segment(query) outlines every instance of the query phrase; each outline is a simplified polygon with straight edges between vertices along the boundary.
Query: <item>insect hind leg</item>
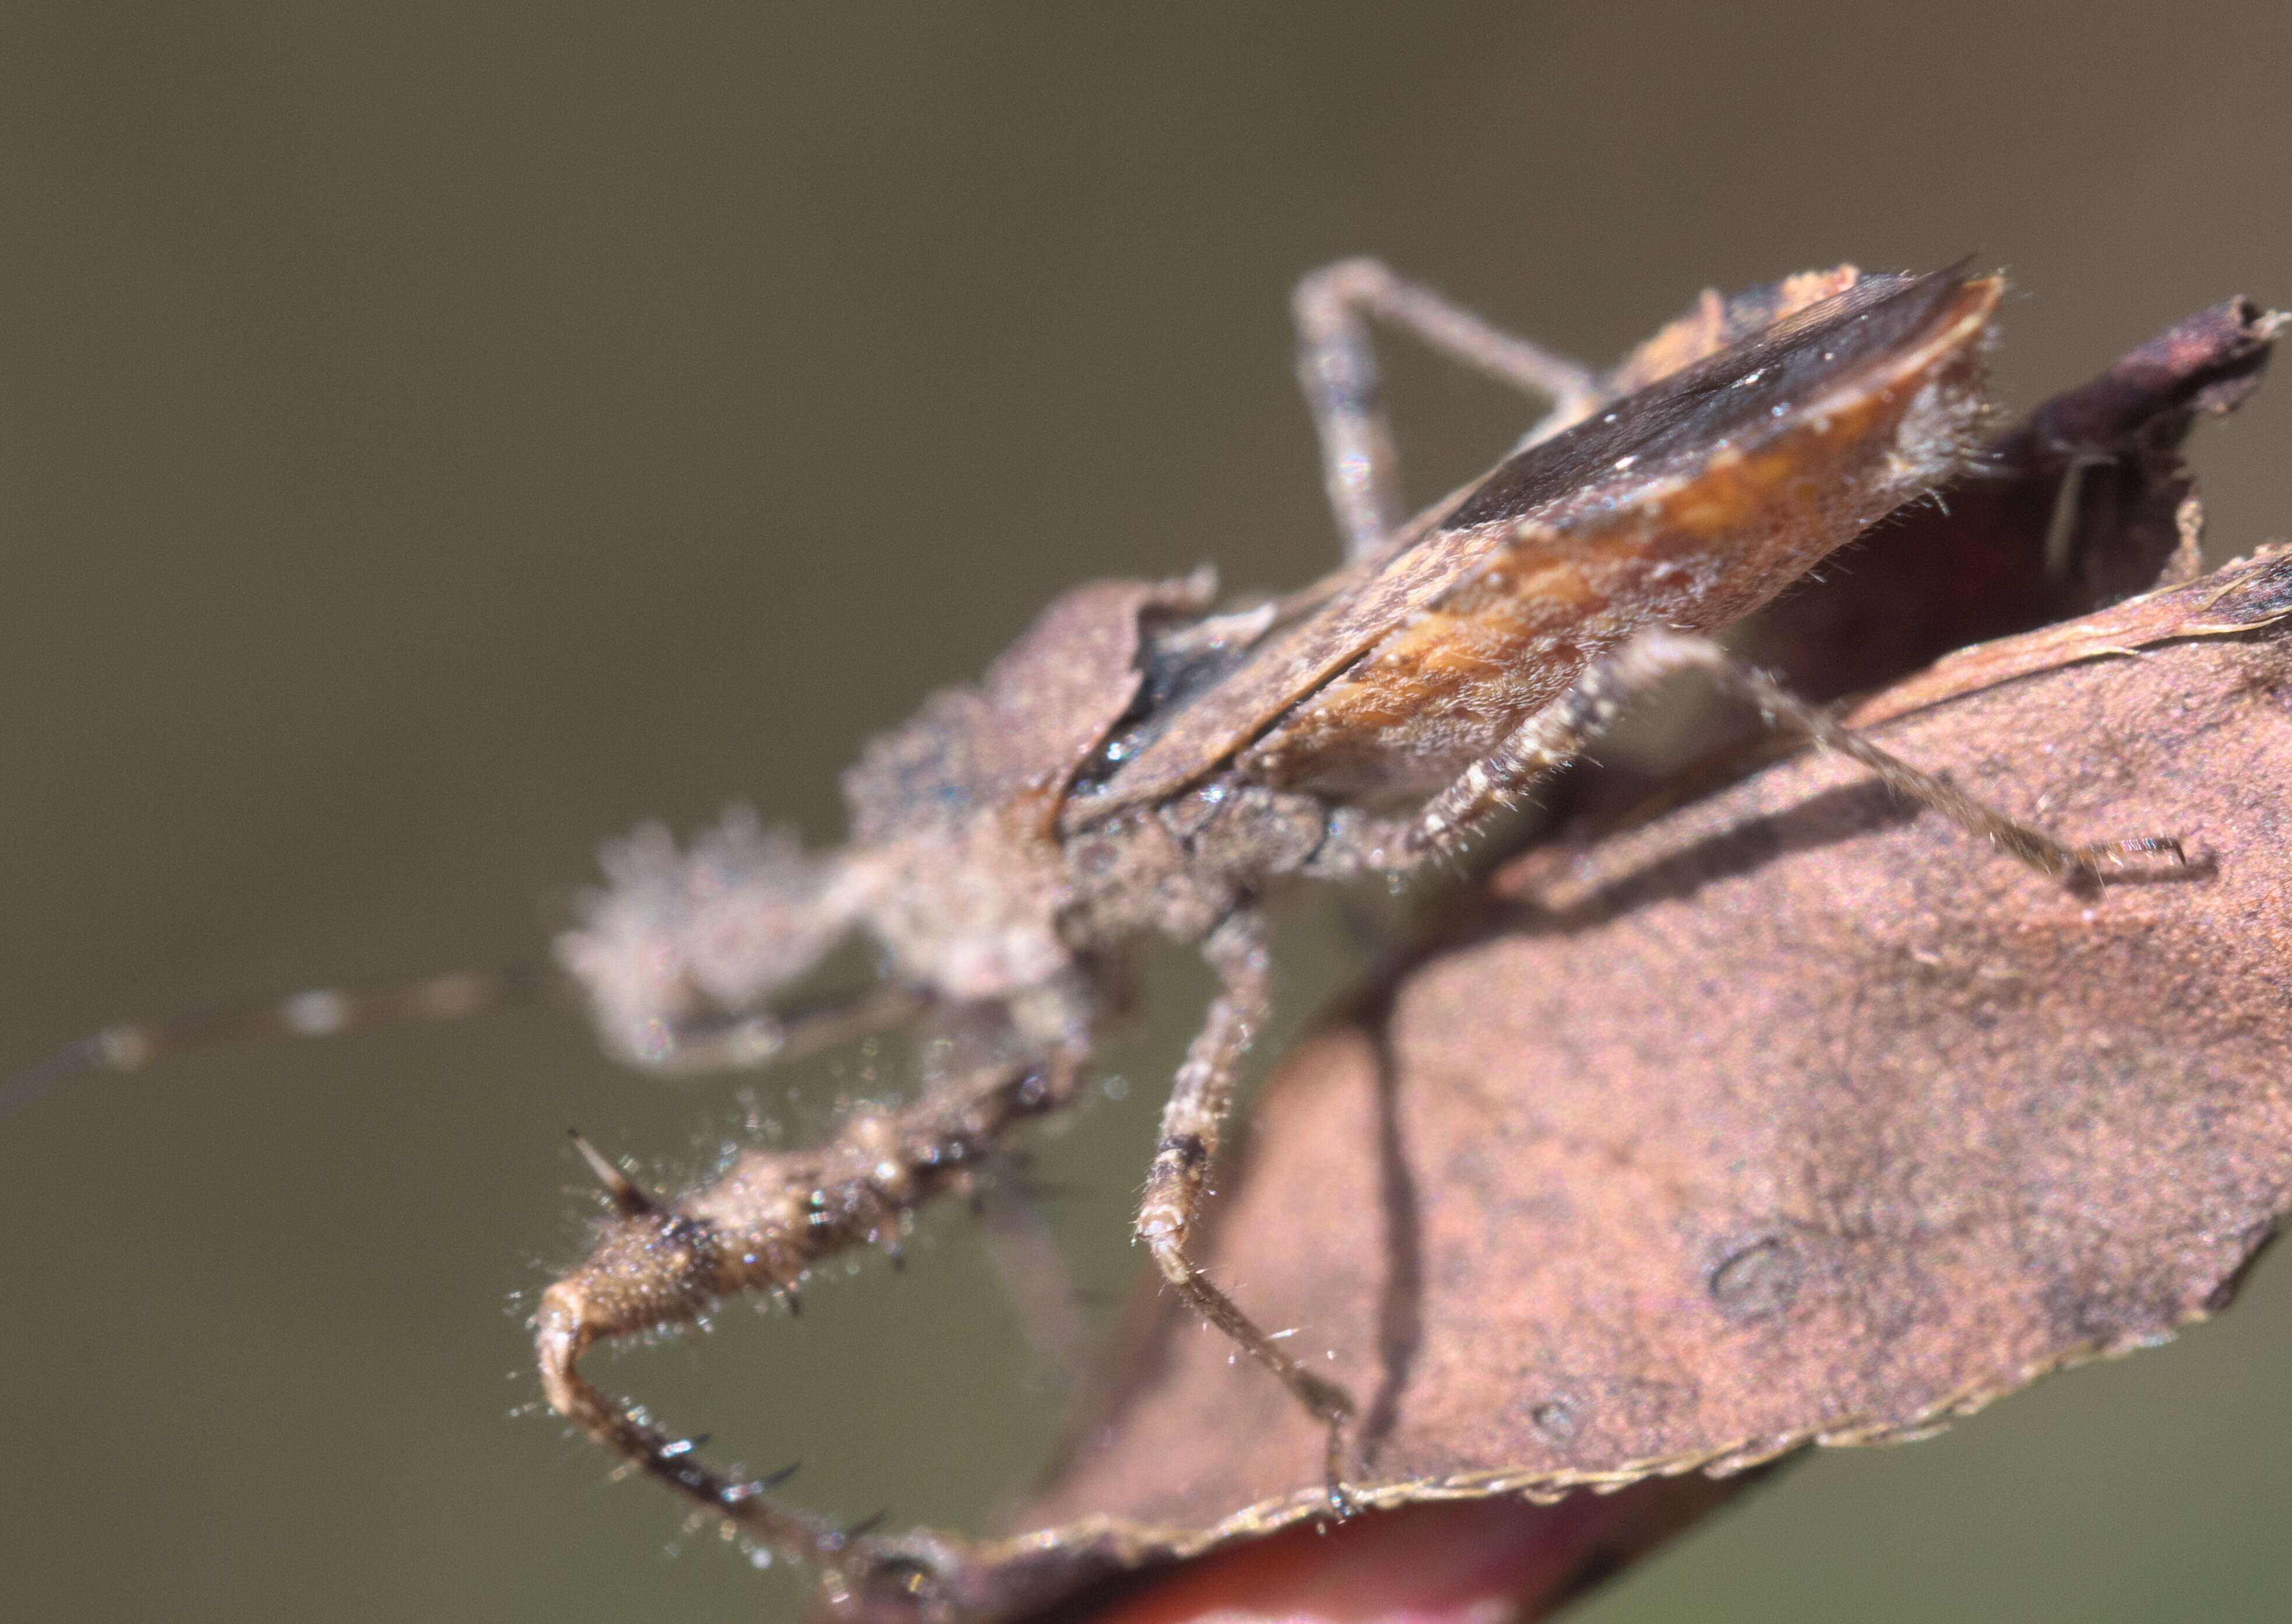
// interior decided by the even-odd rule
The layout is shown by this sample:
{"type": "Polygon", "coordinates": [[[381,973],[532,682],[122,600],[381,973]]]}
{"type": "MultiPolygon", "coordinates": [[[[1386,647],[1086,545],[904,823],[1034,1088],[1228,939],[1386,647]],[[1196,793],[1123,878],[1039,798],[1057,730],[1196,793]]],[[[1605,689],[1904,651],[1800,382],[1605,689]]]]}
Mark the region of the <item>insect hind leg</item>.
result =
{"type": "Polygon", "coordinates": [[[2072,846],[1998,812],[1940,778],[1896,757],[1820,707],[1794,696],[1771,677],[1706,637],[1653,628],[1641,632],[1584,674],[1568,693],[1524,722],[1497,750],[1471,767],[1424,808],[1402,841],[1404,852],[1421,856],[1453,844],[1488,814],[1515,799],[1537,780],[1578,755],[1656,685],[1679,672],[1700,672],[1726,691],[1755,706],[1767,725],[1848,757],[1868,769],[1894,793],[1939,812],[1966,831],[2045,876],[2068,884],[2089,884],[2137,859],[2151,858],[2185,867],[2187,860],[2177,838],[2149,836],[2072,846]]]}
{"type": "Polygon", "coordinates": [[[1239,1059],[1270,1009],[1268,954],[1263,917],[1245,909],[1229,916],[1204,941],[1204,955],[1219,978],[1220,990],[1174,1084],[1135,1226],[1166,1281],[1211,1324],[1274,1376],[1304,1409],[1327,1427],[1326,1489],[1332,1508],[1342,1514],[1348,1507],[1343,1491],[1345,1429],[1355,1408],[1344,1388],[1307,1369],[1243,1312],[1188,1256],[1186,1242],[1200,1205],[1223,1122],[1231,1110],[1239,1059]]]}
{"type": "Polygon", "coordinates": [[[1320,441],[1328,495],[1343,534],[1349,559],[1375,554],[1404,517],[1397,460],[1367,322],[1370,317],[1411,333],[1434,351],[1552,404],[1553,409],[1523,445],[1588,412],[1602,395],[1591,370],[1495,327],[1424,286],[1401,278],[1375,258],[1353,258],[1330,264],[1303,278],[1292,298],[1300,345],[1298,374],[1320,441]]]}

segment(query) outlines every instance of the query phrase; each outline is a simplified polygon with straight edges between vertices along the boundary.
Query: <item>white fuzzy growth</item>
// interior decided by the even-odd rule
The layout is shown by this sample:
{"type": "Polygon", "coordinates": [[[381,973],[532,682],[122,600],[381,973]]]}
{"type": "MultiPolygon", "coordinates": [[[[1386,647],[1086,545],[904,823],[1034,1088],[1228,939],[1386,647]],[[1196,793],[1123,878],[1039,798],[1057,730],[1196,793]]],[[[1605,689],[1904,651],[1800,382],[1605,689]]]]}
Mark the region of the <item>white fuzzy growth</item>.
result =
{"type": "Polygon", "coordinates": [[[752,810],[734,807],[681,853],[665,825],[649,821],[600,852],[608,885],[578,900],[579,927],[558,937],[555,956],[588,993],[598,1026],[612,1048],[642,1062],[666,1059],[676,1023],[704,1010],[738,1014],[807,972],[846,930],[851,910],[837,893],[842,865],[831,857],[808,857],[789,830],[762,830],[752,810]]]}

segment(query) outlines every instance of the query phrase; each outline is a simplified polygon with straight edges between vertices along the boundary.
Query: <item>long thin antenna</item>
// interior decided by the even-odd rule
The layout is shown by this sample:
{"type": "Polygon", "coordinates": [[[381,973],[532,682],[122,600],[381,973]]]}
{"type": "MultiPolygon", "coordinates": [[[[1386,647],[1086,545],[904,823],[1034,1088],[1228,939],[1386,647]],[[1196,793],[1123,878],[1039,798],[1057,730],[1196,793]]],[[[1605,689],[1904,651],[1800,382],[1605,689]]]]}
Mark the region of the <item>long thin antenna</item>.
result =
{"type": "Polygon", "coordinates": [[[0,1080],[0,1119],[28,1106],[69,1080],[99,1071],[128,1072],[163,1058],[197,1050],[276,1037],[328,1037],[371,1026],[413,1021],[441,1021],[542,1001],[577,1002],[579,990],[566,974],[545,963],[524,963],[491,970],[455,972],[367,993],[324,989],[301,991],[274,1003],[254,1007],[205,1011],[110,1026],[0,1080]]]}

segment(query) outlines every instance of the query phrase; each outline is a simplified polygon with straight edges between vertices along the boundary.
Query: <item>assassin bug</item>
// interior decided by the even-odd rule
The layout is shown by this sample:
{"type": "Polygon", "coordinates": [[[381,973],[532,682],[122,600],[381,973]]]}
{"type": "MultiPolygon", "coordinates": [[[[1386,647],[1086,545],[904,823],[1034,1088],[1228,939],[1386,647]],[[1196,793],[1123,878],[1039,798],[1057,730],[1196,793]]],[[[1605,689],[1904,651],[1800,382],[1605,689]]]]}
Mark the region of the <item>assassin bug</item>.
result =
{"type": "MultiPolygon", "coordinates": [[[[859,1243],[894,1248],[905,1216],[932,1194],[964,1184],[1019,1122],[1069,1103],[1100,1028],[1123,1005],[1134,949],[1156,936],[1199,945],[1219,990],[1175,1079],[1134,1227],[1163,1279],[1326,1426],[1328,1499],[1342,1512],[1351,1395],[1292,1355],[1190,1259],[1188,1246],[1243,1054],[1266,1013],[1268,946],[1260,901],[1285,881],[1403,872],[1446,852],[1607,729],[1646,687],[1689,669],[1752,701],[1774,726],[1836,750],[2046,877],[2078,885],[2134,856],[2182,857],[2162,836],[2071,847],[1973,801],[1796,699],[1709,641],[1876,521],[1972,468],[1987,406],[1981,353],[2002,287],[1996,278],[1813,273],[1728,303],[1711,298],[1603,376],[1499,333],[1372,262],[1350,261],[1309,277],[1297,294],[1303,377],[1349,560],[1333,575],[1289,598],[1219,610],[1212,578],[1094,583],[1058,598],[974,687],[939,693],[909,724],[872,741],[844,780],[851,838],[822,853],[734,818],[682,852],[656,828],[607,850],[608,881],[557,950],[615,1054],[653,1070],[760,1063],[894,1023],[919,1028],[923,1087],[908,1104],[858,1109],[818,1147],[746,1153],[701,1192],[657,1197],[582,1143],[616,1208],[589,1259],[546,1289],[536,1316],[537,1353],[549,1403],[615,1456],[779,1552],[821,1560],[842,1586],[887,1572],[927,1589],[912,1547],[860,1537],[700,1461],[697,1447],[592,1386],[578,1362],[596,1343],[689,1321],[739,1291],[795,1293],[820,1258],[859,1243]],[[1489,475],[1403,521],[1366,322],[1375,317],[1554,403],[1550,415],[1489,475]],[[799,1010],[783,995],[854,932],[882,949],[883,979],[854,999],[799,1010]]],[[[442,978],[381,1006],[308,993],[240,1027],[327,1032],[376,1013],[457,1014],[508,990],[482,978],[442,978]]],[[[237,1027],[115,1028],[11,1085],[19,1098],[70,1070],[129,1064],[237,1027]]]]}

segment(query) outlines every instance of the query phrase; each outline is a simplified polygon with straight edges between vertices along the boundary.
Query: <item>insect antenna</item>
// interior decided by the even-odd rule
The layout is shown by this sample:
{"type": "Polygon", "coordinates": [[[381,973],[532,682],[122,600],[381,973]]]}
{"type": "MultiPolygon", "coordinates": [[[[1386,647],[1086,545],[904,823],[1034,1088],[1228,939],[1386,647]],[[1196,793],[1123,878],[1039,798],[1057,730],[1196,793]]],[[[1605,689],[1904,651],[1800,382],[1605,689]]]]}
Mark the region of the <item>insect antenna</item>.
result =
{"type": "Polygon", "coordinates": [[[412,1021],[441,1021],[544,1001],[574,1005],[580,992],[573,979],[551,964],[524,963],[488,970],[458,971],[364,993],[327,988],[305,990],[263,1006],[203,1011],[109,1026],[0,1080],[0,1119],[29,1105],[70,1079],[99,1072],[129,1072],[177,1054],[277,1037],[327,1037],[370,1027],[412,1021]]]}

